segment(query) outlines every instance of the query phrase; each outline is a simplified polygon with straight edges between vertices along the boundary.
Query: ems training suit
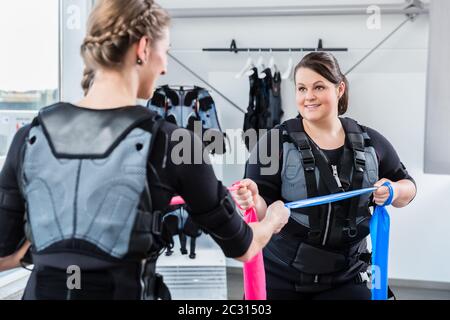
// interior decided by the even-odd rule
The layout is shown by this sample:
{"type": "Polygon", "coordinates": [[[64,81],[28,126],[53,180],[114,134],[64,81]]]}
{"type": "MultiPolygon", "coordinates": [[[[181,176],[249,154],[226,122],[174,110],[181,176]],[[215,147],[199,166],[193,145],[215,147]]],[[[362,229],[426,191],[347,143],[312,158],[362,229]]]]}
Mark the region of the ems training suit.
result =
{"type": "MultiPolygon", "coordinates": [[[[268,299],[370,299],[371,293],[365,283],[368,277],[367,270],[371,260],[366,244],[366,238],[369,234],[369,225],[371,214],[369,207],[374,205],[371,198],[372,194],[334,203],[315,207],[292,210],[288,224],[278,234],[274,235],[263,251],[266,274],[268,299]]],[[[278,200],[289,202],[318,196],[371,187],[382,178],[398,181],[404,179],[414,181],[405,169],[393,147],[382,135],[372,129],[361,126],[350,118],[340,118],[346,133],[346,144],[337,150],[321,150],[304,131],[301,118],[289,120],[272,130],[258,142],[259,149],[266,146],[271,160],[279,161],[279,170],[274,174],[265,175],[261,170],[270,166],[266,161],[260,161],[257,147],[252,152],[246,170],[246,177],[255,181],[258,185],[260,194],[269,205],[278,200]],[[271,142],[279,145],[279,154],[271,154],[271,142]],[[278,137],[279,141],[272,141],[278,137]]]]}
{"type": "MultiPolygon", "coordinates": [[[[205,164],[174,164],[171,154],[178,141],[171,141],[172,134],[178,127],[163,120],[155,113],[143,107],[133,106],[107,110],[84,109],[67,103],[60,103],[43,109],[33,123],[21,129],[15,136],[0,177],[0,258],[14,253],[26,237],[32,244],[32,260],[35,266],[24,294],[25,299],[169,299],[170,295],[160,275],[154,273],[156,260],[169,239],[160,217],[166,212],[171,198],[177,194],[183,197],[193,220],[212,236],[228,257],[243,256],[252,241],[252,232],[235,209],[233,201],[226,190],[216,178],[212,166],[205,164]],[[81,272],[81,290],[69,290],[67,283],[69,266],[78,266],[81,272]]],[[[185,130],[193,148],[191,162],[203,146],[192,133],[185,130]]]]}
{"type": "Polygon", "coordinates": [[[217,148],[209,148],[212,154],[224,154],[225,150],[225,143],[224,139],[226,135],[222,130],[220,124],[215,103],[208,91],[206,89],[196,86],[192,89],[187,89],[182,86],[176,89],[170,87],[167,85],[157,88],[152,98],[148,103],[148,108],[160,115],[168,121],[177,125],[182,128],[186,128],[192,131],[196,129],[194,124],[198,123],[202,133],[205,137],[205,147],[217,139],[221,139],[218,142],[221,146],[217,148]]]}
{"type": "MultiPolygon", "coordinates": [[[[244,132],[250,129],[255,129],[259,139],[259,129],[271,129],[280,124],[283,114],[281,96],[281,75],[279,71],[272,75],[271,69],[267,68],[262,71],[266,76],[262,80],[258,76],[258,68],[253,68],[253,74],[249,76],[249,84],[250,88],[249,93],[249,102],[247,112],[244,117],[244,123],[243,128],[244,132]]],[[[245,138],[244,141],[248,150],[252,150],[254,146],[249,139],[245,138]]]]}

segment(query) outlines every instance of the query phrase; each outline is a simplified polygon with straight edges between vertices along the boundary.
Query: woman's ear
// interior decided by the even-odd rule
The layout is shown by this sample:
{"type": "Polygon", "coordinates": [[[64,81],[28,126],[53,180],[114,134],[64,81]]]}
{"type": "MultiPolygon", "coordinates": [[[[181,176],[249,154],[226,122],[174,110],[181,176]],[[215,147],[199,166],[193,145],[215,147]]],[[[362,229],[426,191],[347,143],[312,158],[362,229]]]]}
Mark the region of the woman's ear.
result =
{"type": "Polygon", "coordinates": [[[147,36],[143,36],[139,41],[137,45],[137,58],[136,56],[137,61],[141,61],[141,63],[138,62],[138,64],[144,64],[148,62],[148,60],[150,49],[150,40],[147,36]]]}
{"type": "Polygon", "coordinates": [[[339,99],[345,94],[346,86],[345,82],[342,81],[339,85],[338,88],[338,95],[339,99]]]}

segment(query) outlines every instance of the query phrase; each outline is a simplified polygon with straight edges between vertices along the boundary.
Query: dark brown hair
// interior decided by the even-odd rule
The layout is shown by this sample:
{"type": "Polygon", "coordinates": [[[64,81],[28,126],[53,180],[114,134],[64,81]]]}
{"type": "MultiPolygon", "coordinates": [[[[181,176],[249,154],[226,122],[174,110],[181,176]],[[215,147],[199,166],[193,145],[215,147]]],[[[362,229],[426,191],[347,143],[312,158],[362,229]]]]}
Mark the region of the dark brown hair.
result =
{"type": "Polygon", "coordinates": [[[338,105],[338,114],[341,115],[345,114],[348,108],[349,86],[347,79],[341,71],[338,63],[335,57],[331,53],[325,52],[313,52],[308,54],[299,62],[295,68],[294,72],[294,76],[296,76],[297,72],[300,68],[307,68],[319,74],[326,79],[337,86],[342,82],[344,82],[346,87],[345,91],[343,95],[340,99],[338,105]]]}
{"type": "Polygon", "coordinates": [[[170,22],[170,18],[167,12],[152,0],[99,0],[89,18],[86,36],[81,47],[81,54],[85,64],[84,76],[82,82],[82,87],[86,94],[90,87],[93,81],[96,68],[100,67],[113,68],[120,67],[129,48],[140,40],[144,36],[148,36],[152,42],[159,40],[162,36],[164,28],[168,26],[170,22]]]}

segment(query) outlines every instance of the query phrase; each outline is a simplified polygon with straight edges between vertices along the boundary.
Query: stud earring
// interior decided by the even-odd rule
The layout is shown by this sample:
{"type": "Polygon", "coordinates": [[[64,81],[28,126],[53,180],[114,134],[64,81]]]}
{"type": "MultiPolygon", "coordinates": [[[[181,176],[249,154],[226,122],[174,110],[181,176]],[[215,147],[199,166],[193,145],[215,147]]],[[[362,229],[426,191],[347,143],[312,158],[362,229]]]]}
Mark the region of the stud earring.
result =
{"type": "Polygon", "coordinates": [[[137,64],[140,65],[144,64],[143,63],[143,62],[139,57],[137,60],[137,64]]]}

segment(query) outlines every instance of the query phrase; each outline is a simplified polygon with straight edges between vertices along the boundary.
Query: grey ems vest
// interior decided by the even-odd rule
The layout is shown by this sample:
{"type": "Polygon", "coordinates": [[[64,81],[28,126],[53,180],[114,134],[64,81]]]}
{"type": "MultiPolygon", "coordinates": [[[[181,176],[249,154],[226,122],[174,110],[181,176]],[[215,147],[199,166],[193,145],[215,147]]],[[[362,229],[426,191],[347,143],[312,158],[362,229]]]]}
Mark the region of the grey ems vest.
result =
{"type": "MultiPolygon", "coordinates": [[[[274,236],[264,251],[266,259],[280,263],[287,267],[293,268],[315,282],[319,277],[328,278],[328,282],[333,282],[333,277],[348,270],[364,256],[369,264],[365,239],[369,233],[369,223],[371,215],[369,208],[370,194],[332,204],[292,210],[291,217],[288,223],[280,233],[274,236]]],[[[281,196],[287,202],[329,194],[371,187],[378,181],[378,162],[375,150],[370,144],[370,138],[360,125],[350,118],[340,118],[347,136],[341,161],[341,172],[337,172],[337,166],[331,167],[325,155],[304,132],[301,119],[296,118],[288,121],[281,125],[283,141],[283,159],[281,175],[281,196]]]]}
{"type": "Polygon", "coordinates": [[[195,125],[197,122],[203,133],[207,132],[204,143],[208,146],[211,140],[218,139],[224,143],[219,143],[220,147],[211,149],[211,154],[222,154],[227,151],[224,139],[226,135],[222,130],[220,124],[215,103],[208,91],[203,88],[195,86],[191,89],[187,89],[181,85],[177,90],[166,85],[161,87],[157,88],[152,98],[148,103],[148,108],[157,113],[169,122],[192,131],[196,129],[195,125]]]}
{"type": "Polygon", "coordinates": [[[147,179],[147,167],[153,134],[139,127],[142,123],[155,120],[155,114],[143,107],[124,108],[119,112],[112,112],[86,109],[82,113],[74,107],[66,104],[58,104],[43,109],[33,123],[23,150],[23,161],[20,175],[22,192],[26,201],[28,237],[36,253],[41,253],[48,249],[56,248],[61,251],[83,248],[82,245],[73,246],[74,241],[86,244],[96,250],[103,257],[109,257],[115,260],[140,260],[156,254],[161,248],[161,218],[159,212],[153,212],[147,179]]]}

